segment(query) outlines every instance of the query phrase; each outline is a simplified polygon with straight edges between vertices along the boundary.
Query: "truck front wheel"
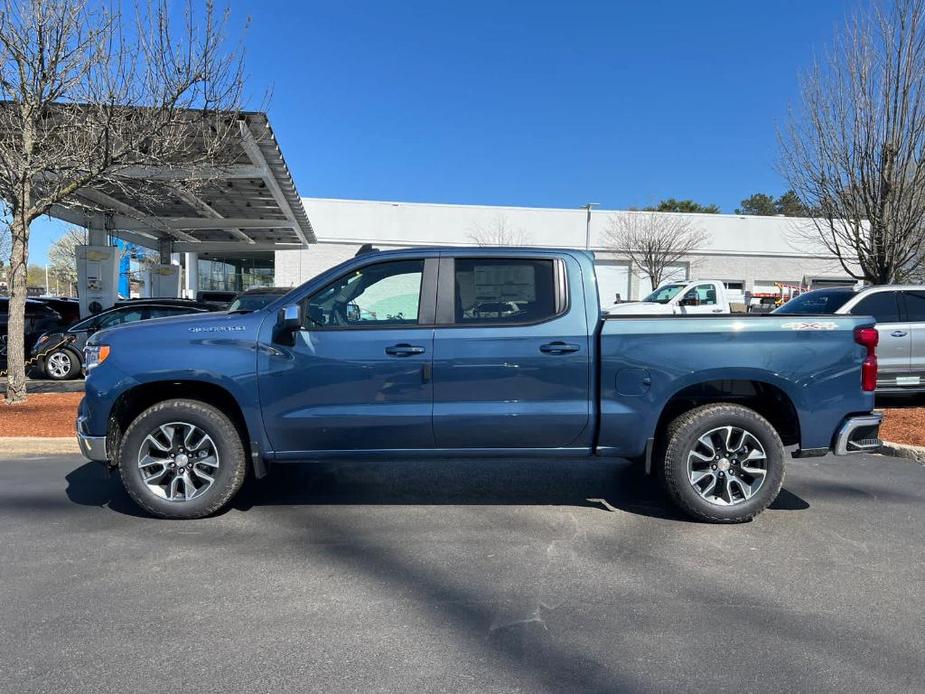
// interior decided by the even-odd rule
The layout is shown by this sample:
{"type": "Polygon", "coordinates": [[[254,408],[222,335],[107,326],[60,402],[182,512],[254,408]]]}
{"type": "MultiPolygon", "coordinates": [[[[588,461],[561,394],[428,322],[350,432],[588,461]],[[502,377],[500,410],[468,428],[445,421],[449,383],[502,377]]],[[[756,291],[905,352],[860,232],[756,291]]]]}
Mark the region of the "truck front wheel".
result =
{"type": "Polygon", "coordinates": [[[119,471],[124,486],[130,496],[141,508],[160,518],[191,519],[207,516],[223,508],[241,488],[246,472],[246,459],[240,435],[231,420],[215,407],[199,401],[178,399],[161,402],[142,412],[127,428],[119,449],[119,471]]]}
{"type": "Polygon", "coordinates": [[[784,453],[782,441],[773,426],[754,410],[738,405],[719,403],[698,407],[682,414],[670,424],[667,430],[662,469],[665,488],[672,501],[688,514],[700,520],[718,523],[747,522],[770,505],[779,493],[784,478],[784,453]]]}

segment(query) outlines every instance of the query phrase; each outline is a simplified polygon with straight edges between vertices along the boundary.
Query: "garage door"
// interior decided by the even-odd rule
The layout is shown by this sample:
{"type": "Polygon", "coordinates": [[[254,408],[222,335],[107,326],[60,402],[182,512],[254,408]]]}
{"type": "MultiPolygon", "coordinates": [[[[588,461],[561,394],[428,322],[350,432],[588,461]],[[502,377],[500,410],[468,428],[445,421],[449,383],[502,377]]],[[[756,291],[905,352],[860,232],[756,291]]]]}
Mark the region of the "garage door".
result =
{"type": "Polygon", "coordinates": [[[615,302],[618,293],[624,302],[629,300],[629,263],[609,262],[603,262],[597,261],[596,270],[599,294],[602,308],[607,308],[615,302]]]}

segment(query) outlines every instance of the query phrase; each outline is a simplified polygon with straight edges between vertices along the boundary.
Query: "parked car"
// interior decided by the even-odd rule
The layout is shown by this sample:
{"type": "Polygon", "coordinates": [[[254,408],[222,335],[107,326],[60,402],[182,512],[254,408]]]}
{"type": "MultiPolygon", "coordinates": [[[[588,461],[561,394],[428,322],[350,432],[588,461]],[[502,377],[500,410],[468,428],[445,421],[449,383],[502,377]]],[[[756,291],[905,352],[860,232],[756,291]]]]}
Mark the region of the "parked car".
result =
{"type": "Polygon", "coordinates": [[[208,290],[199,290],[196,295],[196,301],[200,303],[208,304],[214,307],[214,310],[227,310],[230,304],[236,297],[239,293],[232,291],[208,290]]]}
{"type": "Polygon", "coordinates": [[[269,303],[284,295],[292,290],[292,288],[272,287],[261,287],[247,290],[237,295],[228,307],[228,312],[249,312],[262,308],[269,303]]]}
{"type": "Polygon", "coordinates": [[[815,290],[801,294],[776,310],[773,314],[797,316],[806,314],[865,315],[874,316],[879,337],[878,353],[879,371],[876,392],[887,393],[917,392],[925,390],[925,285],[892,285],[871,287],[859,290],[849,287],[839,287],[815,290]]]}
{"type": "MultiPolygon", "coordinates": [[[[63,324],[61,315],[41,301],[26,298],[24,330],[24,338],[25,351],[28,356],[35,341],[44,331],[61,328],[63,324]]],[[[0,296],[0,365],[6,366],[8,345],[7,330],[9,306],[9,298],[0,296]]]]}
{"type": "Polygon", "coordinates": [[[118,302],[115,307],[89,317],[65,329],[49,330],[38,337],[32,349],[34,359],[33,372],[42,377],[54,380],[65,380],[75,378],[81,374],[83,363],[83,350],[89,337],[99,330],[130,323],[193,313],[202,313],[212,311],[212,307],[190,301],[149,299],[118,302]]]}
{"type": "Polygon", "coordinates": [[[715,280],[697,280],[686,282],[672,282],[663,284],[639,302],[621,302],[613,304],[608,310],[608,315],[687,315],[710,314],[727,314],[731,312],[731,300],[742,304],[744,312],[744,295],[740,290],[731,297],[723,282],[715,280]]]}
{"type": "Polygon", "coordinates": [[[291,293],[250,314],[200,314],[103,330],[91,336],[86,347],[88,377],[77,420],[78,440],[85,456],[117,468],[127,492],[146,511],[164,518],[196,518],[219,511],[237,494],[249,465],[263,478],[269,466],[300,461],[472,456],[589,459],[597,455],[631,458],[659,471],[671,499],[691,516],[710,522],[738,522],[752,518],[776,498],[784,475],[785,444],[804,457],[877,449],[880,414],[873,413],[877,335],[871,317],[835,316],[819,323],[780,316],[601,317],[592,255],[581,251],[500,248],[416,249],[362,254],[326,272],[291,293]],[[514,313],[473,314],[473,305],[515,302],[514,313]]]}
{"type": "Polygon", "coordinates": [[[68,326],[80,320],[80,307],[78,299],[67,297],[40,297],[36,299],[53,309],[61,316],[64,326],[68,326]]]}

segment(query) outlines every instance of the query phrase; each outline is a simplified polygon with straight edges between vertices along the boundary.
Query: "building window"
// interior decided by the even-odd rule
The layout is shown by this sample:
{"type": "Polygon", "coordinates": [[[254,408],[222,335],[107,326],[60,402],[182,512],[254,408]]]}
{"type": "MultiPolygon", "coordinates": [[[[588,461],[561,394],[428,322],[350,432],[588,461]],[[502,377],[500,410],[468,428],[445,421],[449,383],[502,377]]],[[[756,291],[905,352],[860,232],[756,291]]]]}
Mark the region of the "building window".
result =
{"type": "Polygon", "coordinates": [[[239,292],[256,287],[272,286],[274,279],[274,258],[272,253],[257,253],[237,256],[219,256],[199,257],[198,262],[198,285],[200,290],[227,291],[239,292]]]}

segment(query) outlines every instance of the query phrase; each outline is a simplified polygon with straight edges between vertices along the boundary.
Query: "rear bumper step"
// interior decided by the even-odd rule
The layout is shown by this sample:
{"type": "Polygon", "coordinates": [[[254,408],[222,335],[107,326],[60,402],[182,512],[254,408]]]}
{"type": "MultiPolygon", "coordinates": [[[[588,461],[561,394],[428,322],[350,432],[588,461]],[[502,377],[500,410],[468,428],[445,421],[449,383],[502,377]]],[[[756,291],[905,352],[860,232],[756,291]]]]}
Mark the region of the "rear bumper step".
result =
{"type": "Polygon", "coordinates": [[[882,446],[882,442],[879,438],[879,428],[882,422],[882,416],[879,412],[867,415],[851,417],[846,420],[838,431],[833,448],[834,455],[845,455],[852,453],[874,452],[882,446]]]}

